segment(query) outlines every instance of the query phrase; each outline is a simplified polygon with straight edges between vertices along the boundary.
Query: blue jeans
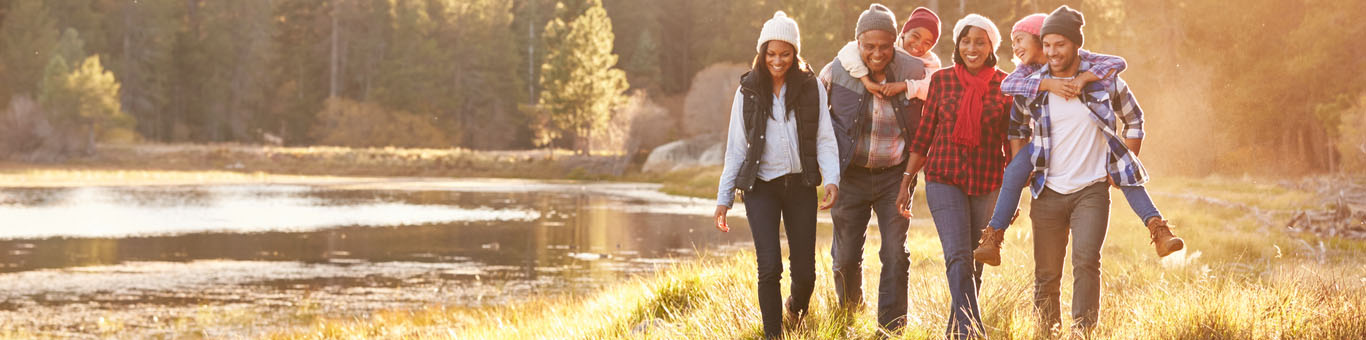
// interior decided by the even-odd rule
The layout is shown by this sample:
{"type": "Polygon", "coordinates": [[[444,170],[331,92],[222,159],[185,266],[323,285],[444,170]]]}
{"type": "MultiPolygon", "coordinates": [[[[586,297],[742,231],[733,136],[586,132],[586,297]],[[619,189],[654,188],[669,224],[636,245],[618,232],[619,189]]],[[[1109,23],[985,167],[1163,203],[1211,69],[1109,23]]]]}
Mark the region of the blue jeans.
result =
{"type": "Polygon", "coordinates": [[[1110,195],[1108,185],[1104,183],[1096,183],[1072,194],[1061,194],[1047,188],[1032,202],[1030,215],[1033,227],[1035,268],[1035,293],[1034,302],[1045,330],[1061,323],[1060,296],[1060,285],[1070,235],[1073,279],[1072,317],[1076,325],[1083,329],[1093,328],[1097,323],[1101,305],[1100,300],[1102,289],[1101,253],[1108,229],[1110,205],[1110,195]]]}
{"type": "Polygon", "coordinates": [[[978,245],[985,223],[989,216],[998,194],[993,192],[973,196],[969,196],[956,186],[934,182],[927,182],[926,189],[927,201],[940,239],[946,266],[946,271],[951,297],[951,311],[947,328],[948,338],[973,337],[983,335],[978,300],[983,264],[974,261],[972,252],[978,245]]]}
{"type": "Polygon", "coordinates": [[[802,184],[799,176],[789,175],[769,181],[756,181],[754,188],[745,193],[745,206],[749,224],[754,240],[758,274],[758,296],[765,339],[776,339],[782,336],[783,301],[781,297],[780,279],[783,274],[780,238],[780,225],[785,229],[789,248],[789,258],[791,281],[792,312],[805,314],[814,288],[815,276],[814,254],[815,250],[817,201],[815,188],[802,184]]]}
{"type": "Polygon", "coordinates": [[[862,304],[862,265],[864,244],[872,213],[876,213],[881,240],[877,256],[882,265],[879,275],[877,291],[877,318],[880,326],[890,330],[900,329],[905,323],[908,305],[909,253],[905,245],[909,223],[908,219],[901,216],[896,208],[896,202],[904,166],[875,171],[851,165],[842,173],[838,197],[831,211],[834,226],[833,241],[831,252],[833,260],[832,267],[836,293],[841,305],[854,306],[862,304]]]}
{"type": "MultiPolygon", "coordinates": [[[[1032,156],[1032,148],[1027,147],[1016,154],[1005,169],[1000,194],[996,202],[994,211],[987,225],[1002,231],[1007,230],[1021,198],[1022,192],[1029,184],[1028,178],[1033,171],[1032,156]]],[[[1120,189],[1131,207],[1144,225],[1152,218],[1163,218],[1155,206],[1145,188],[1141,186],[1120,186],[1120,189]]]]}

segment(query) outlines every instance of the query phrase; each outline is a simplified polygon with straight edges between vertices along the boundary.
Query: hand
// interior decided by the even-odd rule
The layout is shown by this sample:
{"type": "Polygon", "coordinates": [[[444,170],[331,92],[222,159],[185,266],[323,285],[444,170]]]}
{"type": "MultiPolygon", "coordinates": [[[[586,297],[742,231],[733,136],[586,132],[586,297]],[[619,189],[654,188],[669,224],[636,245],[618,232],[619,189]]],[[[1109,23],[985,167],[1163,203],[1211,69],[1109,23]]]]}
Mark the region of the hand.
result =
{"type": "Polygon", "coordinates": [[[869,93],[871,93],[878,98],[883,98],[883,90],[884,86],[880,84],[873,81],[867,77],[862,77],[864,78],[859,78],[869,93]]]}
{"type": "Polygon", "coordinates": [[[914,184],[915,176],[904,175],[902,180],[896,201],[896,206],[899,213],[904,217],[909,218],[913,216],[910,209],[912,199],[911,188],[914,184]]]}
{"type": "Polygon", "coordinates": [[[1080,96],[1081,90],[1085,88],[1086,84],[1089,83],[1089,79],[1084,79],[1081,77],[1077,77],[1067,82],[1070,86],[1076,89],[1076,95],[1071,97],[1080,96]]]}
{"type": "Polygon", "coordinates": [[[903,93],[907,90],[907,84],[904,82],[892,82],[884,85],[882,91],[883,95],[888,97],[903,93]]]}
{"type": "Polygon", "coordinates": [[[1080,91],[1080,87],[1068,81],[1056,79],[1045,79],[1040,82],[1040,91],[1048,91],[1068,99],[1075,98],[1080,91]]]}
{"type": "Polygon", "coordinates": [[[833,207],[837,198],[838,194],[838,187],[834,183],[825,185],[825,194],[822,200],[823,203],[819,206],[819,210],[827,210],[833,207]]]}
{"type": "Polygon", "coordinates": [[[728,207],[722,205],[718,205],[716,209],[714,214],[715,226],[719,231],[723,232],[727,232],[730,230],[726,221],[726,215],[729,209],[728,207]]]}
{"type": "Polygon", "coordinates": [[[1113,177],[1111,177],[1107,175],[1107,182],[1111,187],[1116,188],[1121,188],[1116,184],[1118,183],[1114,182],[1113,177]]]}

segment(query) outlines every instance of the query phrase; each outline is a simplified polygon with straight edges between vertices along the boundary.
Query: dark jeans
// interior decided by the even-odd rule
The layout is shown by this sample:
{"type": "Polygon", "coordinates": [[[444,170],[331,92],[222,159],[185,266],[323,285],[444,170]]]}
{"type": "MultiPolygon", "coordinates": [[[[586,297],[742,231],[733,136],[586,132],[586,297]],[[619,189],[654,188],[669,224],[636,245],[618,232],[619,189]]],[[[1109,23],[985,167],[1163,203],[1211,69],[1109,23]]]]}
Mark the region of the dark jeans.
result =
{"type": "Polygon", "coordinates": [[[766,338],[779,338],[782,334],[783,303],[780,290],[782,266],[779,222],[786,228],[792,279],[791,286],[792,308],[794,312],[805,313],[814,288],[815,275],[814,254],[815,250],[817,201],[815,188],[802,184],[799,176],[789,175],[769,181],[757,181],[753,189],[745,192],[744,199],[748,221],[754,241],[758,272],[758,296],[764,331],[766,338]]]}
{"type": "Polygon", "coordinates": [[[951,310],[946,333],[951,338],[973,337],[982,335],[981,315],[978,300],[983,264],[975,262],[972,253],[977,246],[983,230],[995,204],[998,195],[997,191],[971,196],[967,195],[957,186],[934,182],[927,182],[926,187],[927,202],[940,239],[945,261],[947,279],[951,296],[951,310]]]}
{"type": "Polygon", "coordinates": [[[882,171],[871,170],[851,165],[842,175],[837,201],[831,212],[834,225],[834,238],[831,250],[836,293],[844,307],[862,304],[862,270],[863,248],[872,211],[877,214],[879,231],[881,238],[879,257],[882,264],[878,289],[878,323],[886,329],[898,329],[904,324],[907,311],[908,297],[909,253],[905,246],[909,220],[899,214],[895,205],[904,166],[895,166],[882,171]]]}
{"type": "MultiPolygon", "coordinates": [[[[1007,229],[1021,198],[1021,193],[1029,184],[1028,179],[1034,168],[1031,162],[1031,155],[1030,148],[1025,148],[1014,157],[1006,168],[1004,174],[1002,187],[992,216],[988,225],[999,230],[1007,229]]],[[[1121,191],[1137,216],[1141,219],[1142,225],[1146,226],[1148,220],[1152,218],[1162,218],[1162,216],[1152,201],[1149,194],[1143,186],[1120,186],[1121,191]]]]}
{"type": "Polygon", "coordinates": [[[1060,323],[1060,281],[1070,231],[1072,238],[1073,291],[1072,314],[1074,322],[1083,329],[1089,329],[1096,325],[1100,307],[1101,281],[1101,250],[1106,237],[1111,202],[1107,183],[1096,183],[1078,192],[1064,195],[1051,190],[1045,190],[1040,197],[1032,202],[1030,216],[1033,223],[1034,249],[1036,265],[1035,270],[1035,305],[1039,312],[1046,330],[1060,323]]]}

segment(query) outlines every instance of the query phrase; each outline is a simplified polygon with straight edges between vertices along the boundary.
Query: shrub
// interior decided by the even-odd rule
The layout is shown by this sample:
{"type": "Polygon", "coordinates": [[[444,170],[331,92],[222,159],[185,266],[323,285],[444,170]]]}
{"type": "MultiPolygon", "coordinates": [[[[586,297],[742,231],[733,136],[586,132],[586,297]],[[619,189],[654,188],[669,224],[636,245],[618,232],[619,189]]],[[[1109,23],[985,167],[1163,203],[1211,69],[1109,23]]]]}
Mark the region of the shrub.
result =
{"type": "Polygon", "coordinates": [[[391,112],[375,104],[359,102],[343,98],[332,98],[325,103],[323,111],[318,114],[317,122],[311,129],[312,136],[321,145],[356,147],[445,147],[450,146],[448,136],[422,116],[401,111],[391,112]]]}

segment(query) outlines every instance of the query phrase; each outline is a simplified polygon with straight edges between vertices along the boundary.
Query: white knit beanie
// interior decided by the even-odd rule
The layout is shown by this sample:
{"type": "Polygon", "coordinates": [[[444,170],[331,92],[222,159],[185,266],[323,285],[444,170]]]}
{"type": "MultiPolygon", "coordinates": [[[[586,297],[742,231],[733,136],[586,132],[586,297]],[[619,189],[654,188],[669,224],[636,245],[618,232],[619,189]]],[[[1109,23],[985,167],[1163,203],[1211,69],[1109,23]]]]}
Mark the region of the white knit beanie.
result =
{"type": "Polygon", "coordinates": [[[983,16],[975,14],[969,14],[956,22],[953,32],[953,40],[956,45],[962,32],[966,27],[971,26],[977,27],[986,31],[988,39],[992,45],[992,54],[998,49],[1001,41],[1001,36],[999,30],[991,20],[983,16]]]}
{"type": "Polygon", "coordinates": [[[762,48],[763,44],[769,41],[776,40],[783,41],[793,45],[794,49],[799,53],[801,48],[799,29],[797,23],[786,15],[784,11],[777,11],[772,18],[764,23],[760,36],[756,45],[756,52],[763,53],[762,48]]]}

